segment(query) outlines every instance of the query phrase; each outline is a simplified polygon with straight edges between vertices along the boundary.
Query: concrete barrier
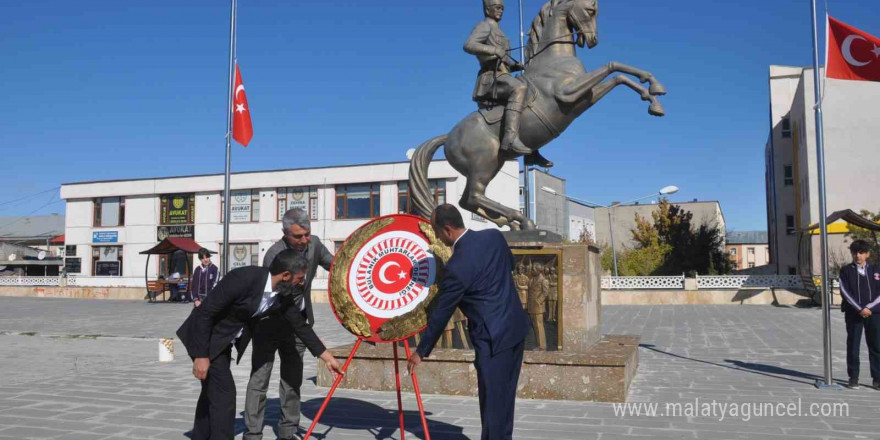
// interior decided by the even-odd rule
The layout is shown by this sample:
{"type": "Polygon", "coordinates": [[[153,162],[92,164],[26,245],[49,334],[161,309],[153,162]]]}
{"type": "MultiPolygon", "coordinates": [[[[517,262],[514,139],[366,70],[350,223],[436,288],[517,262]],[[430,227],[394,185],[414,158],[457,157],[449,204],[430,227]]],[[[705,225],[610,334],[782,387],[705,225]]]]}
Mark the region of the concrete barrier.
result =
{"type": "Polygon", "coordinates": [[[714,305],[731,304],[740,305],[749,304],[806,306],[814,304],[811,293],[804,291],[795,291],[783,289],[727,289],[725,290],[602,290],[602,305],[714,305]]]}

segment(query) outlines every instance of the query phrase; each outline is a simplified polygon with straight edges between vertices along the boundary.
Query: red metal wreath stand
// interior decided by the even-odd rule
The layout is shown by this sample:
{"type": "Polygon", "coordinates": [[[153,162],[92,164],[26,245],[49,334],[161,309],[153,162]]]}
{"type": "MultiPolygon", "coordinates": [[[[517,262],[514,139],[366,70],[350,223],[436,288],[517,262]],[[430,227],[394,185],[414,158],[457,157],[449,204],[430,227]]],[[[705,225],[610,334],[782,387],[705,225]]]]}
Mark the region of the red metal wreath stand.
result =
{"type": "MultiPolygon", "coordinates": [[[[344,376],[357,350],[364,339],[359,337],[351,351],[345,363],[342,367],[343,374],[337,376],[334,382],[303,439],[308,440],[323,414],[331,398],[344,376]]],[[[394,361],[400,430],[400,440],[405,440],[405,435],[404,416],[402,406],[400,373],[397,341],[393,341],[393,348],[394,361]]],[[[411,376],[414,390],[425,435],[425,440],[430,440],[430,436],[416,373],[414,371],[411,376]]],[[[408,341],[405,339],[403,340],[406,357],[408,360],[410,356],[410,347],[408,341]]]]}

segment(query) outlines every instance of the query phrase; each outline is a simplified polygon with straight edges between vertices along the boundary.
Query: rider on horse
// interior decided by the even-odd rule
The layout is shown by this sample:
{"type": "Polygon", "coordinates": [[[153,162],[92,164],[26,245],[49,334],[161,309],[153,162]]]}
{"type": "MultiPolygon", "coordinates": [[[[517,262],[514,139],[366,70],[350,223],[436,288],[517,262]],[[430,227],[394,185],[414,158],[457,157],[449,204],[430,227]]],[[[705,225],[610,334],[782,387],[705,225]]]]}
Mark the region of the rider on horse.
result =
{"type": "Polygon", "coordinates": [[[501,149],[528,156],[527,162],[546,167],[553,166],[551,162],[541,156],[537,151],[533,151],[522,143],[518,136],[520,116],[524,108],[523,104],[526,98],[527,88],[526,82],[514,76],[510,73],[523,70],[523,65],[509,56],[510,46],[509,40],[499,26],[504,10],[503,0],[483,0],[485,19],[476,25],[464,45],[465,52],[477,56],[480,66],[480,70],[473,93],[473,99],[481,106],[489,106],[505,102],[504,132],[501,141],[501,149]]]}

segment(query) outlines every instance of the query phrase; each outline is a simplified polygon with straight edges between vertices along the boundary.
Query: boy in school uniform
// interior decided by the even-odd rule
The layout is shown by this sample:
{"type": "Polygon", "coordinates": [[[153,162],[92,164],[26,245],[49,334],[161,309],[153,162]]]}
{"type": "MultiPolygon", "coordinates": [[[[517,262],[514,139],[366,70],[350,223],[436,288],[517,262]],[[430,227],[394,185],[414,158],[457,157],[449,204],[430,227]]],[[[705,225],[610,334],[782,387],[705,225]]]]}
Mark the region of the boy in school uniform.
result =
{"type": "Polygon", "coordinates": [[[840,291],[843,298],[841,308],[844,313],[847,333],[847,371],[849,378],[848,386],[853,389],[859,389],[859,354],[862,332],[864,332],[869,354],[870,373],[873,380],[872,386],[876,389],[880,389],[880,267],[867,263],[871,253],[869,244],[863,240],[856,240],[849,246],[854,262],[840,269],[840,291]]]}

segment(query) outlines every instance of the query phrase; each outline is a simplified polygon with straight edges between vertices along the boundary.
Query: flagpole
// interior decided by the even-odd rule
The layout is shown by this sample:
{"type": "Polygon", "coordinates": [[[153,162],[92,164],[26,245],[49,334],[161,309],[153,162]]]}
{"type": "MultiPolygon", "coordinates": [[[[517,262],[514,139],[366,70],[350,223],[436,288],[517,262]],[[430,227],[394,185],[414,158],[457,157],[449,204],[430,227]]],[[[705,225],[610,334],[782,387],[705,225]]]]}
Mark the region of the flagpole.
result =
{"type": "Polygon", "coordinates": [[[225,275],[228,271],[229,251],[229,239],[230,201],[230,181],[232,126],[233,122],[232,115],[235,62],[236,11],[236,0],[231,0],[230,38],[229,55],[229,67],[227,101],[227,120],[226,143],[225,168],[224,183],[224,210],[221,276],[225,275]]]}
{"type": "Polygon", "coordinates": [[[828,249],[825,176],[823,118],[819,67],[818,24],[816,0],[811,0],[813,56],[814,104],[817,159],[817,164],[819,203],[819,218],[821,254],[821,292],[823,312],[823,335],[824,379],[816,381],[816,387],[821,388],[840,388],[832,382],[831,343],[831,303],[830,292],[828,288],[828,249]]]}
{"type": "MultiPolygon", "coordinates": [[[[523,213],[526,218],[531,218],[531,211],[529,203],[530,197],[532,190],[528,177],[528,168],[525,155],[521,159],[521,166],[523,178],[523,213]]],[[[526,61],[524,51],[523,8],[523,0],[519,0],[519,17],[520,51],[520,59],[523,66],[522,74],[524,75],[526,61]]]]}

